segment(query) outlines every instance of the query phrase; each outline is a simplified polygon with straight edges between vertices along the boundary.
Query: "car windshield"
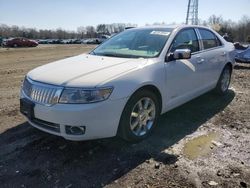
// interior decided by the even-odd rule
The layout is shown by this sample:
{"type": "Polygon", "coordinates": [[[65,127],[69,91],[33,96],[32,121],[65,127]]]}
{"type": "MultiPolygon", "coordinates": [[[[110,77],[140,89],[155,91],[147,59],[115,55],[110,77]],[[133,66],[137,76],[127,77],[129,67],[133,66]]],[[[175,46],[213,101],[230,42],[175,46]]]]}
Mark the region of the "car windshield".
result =
{"type": "Polygon", "coordinates": [[[157,57],[161,52],[165,45],[166,41],[167,41],[172,30],[171,28],[149,28],[145,29],[129,29],[113,37],[99,46],[89,54],[95,55],[115,57],[134,58],[148,58],[157,57]]]}

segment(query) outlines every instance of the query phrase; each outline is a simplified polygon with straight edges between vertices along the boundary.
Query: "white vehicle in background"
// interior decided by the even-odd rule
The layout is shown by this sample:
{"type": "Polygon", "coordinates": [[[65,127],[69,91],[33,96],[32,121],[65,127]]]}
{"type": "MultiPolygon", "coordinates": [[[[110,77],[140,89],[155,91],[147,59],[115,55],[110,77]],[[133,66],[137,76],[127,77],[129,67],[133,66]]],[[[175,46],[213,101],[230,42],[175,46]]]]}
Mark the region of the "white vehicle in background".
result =
{"type": "Polygon", "coordinates": [[[225,94],[229,87],[234,61],[234,46],[226,41],[217,33],[205,27],[193,26],[156,26],[130,29],[118,34],[99,46],[88,54],[84,54],[62,60],[39,67],[29,72],[26,76],[21,90],[20,107],[21,112],[27,117],[30,124],[40,130],[72,140],[85,140],[112,137],[118,135],[129,141],[139,141],[148,136],[154,128],[160,115],[195,98],[209,91],[214,89],[220,94],[225,94]]]}

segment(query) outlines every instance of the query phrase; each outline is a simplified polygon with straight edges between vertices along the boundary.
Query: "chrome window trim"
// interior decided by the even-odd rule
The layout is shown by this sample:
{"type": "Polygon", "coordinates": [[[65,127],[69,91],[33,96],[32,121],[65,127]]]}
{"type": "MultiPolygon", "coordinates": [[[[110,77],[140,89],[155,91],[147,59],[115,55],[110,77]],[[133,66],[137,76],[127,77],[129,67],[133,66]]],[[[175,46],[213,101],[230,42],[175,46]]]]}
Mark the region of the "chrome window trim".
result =
{"type": "MultiPolygon", "coordinates": [[[[166,52],[165,57],[168,55],[172,47],[174,41],[176,37],[179,33],[183,31],[192,29],[194,32],[197,38],[199,46],[199,50],[195,52],[191,52],[191,55],[195,55],[200,53],[201,52],[203,48],[200,48],[204,46],[202,45],[201,47],[200,40],[200,39],[196,31],[196,27],[193,27],[189,26],[191,27],[186,27],[181,29],[176,33],[169,46],[167,50],[167,54],[166,52]]],[[[171,61],[164,61],[164,63],[168,63],[171,61]]]]}

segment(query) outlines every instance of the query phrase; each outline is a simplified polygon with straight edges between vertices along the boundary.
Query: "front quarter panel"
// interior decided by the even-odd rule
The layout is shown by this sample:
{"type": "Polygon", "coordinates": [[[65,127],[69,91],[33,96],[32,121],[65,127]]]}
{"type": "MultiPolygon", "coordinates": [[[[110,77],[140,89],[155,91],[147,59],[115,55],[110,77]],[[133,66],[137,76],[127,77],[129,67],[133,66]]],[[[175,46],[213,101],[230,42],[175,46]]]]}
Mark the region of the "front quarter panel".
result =
{"type": "MultiPolygon", "coordinates": [[[[110,86],[110,85],[114,87],[114,89],[110,97],[110,100],[115,100],[123,98],[125,98],[129,99],[130,96],[139,89],[145,86],[151,85],[156,87],[158,89],[162,96],[164,96],[165,85],[164,81],[165,79],[164,68],[164,63],[157,58],[155,59],[151,59],[146,63],[147,64],[142,66],[137,68],[137,69],[127,73],[103,84],[102,86],[110,86]]],[[[166,104],[163,102],[164,98],[162,98],[162,104],[166,104]]]]}

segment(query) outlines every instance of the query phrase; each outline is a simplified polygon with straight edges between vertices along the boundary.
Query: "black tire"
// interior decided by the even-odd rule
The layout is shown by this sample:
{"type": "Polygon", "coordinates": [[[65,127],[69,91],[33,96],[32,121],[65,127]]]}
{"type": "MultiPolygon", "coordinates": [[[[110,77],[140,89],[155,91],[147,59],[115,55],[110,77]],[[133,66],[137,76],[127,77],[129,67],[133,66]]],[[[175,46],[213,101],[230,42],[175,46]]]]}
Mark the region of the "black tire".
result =
{"type": "MultiPolygon", "coordinates": [[[[144,89],[145,90],[140,90],[132,95],[131,97],[125,106],[121,117],[119,126],[118,131],[118,136],[122,137],[125,140],[131,142],[137,142],[142,140],[149,136],[152,132],[156,125],[160,114],[160,106],[159,101],[156,94],[148,90],[144,89]],[[153,103],[148,103],[154,107],[155,107],[154,113],[154,119],[152,120],[146,120],[146,118],[144,118],[145,122],[150,122],[150,128],[145,130],[147,130],[145,134],[139,136],[134,133],[131,129],[131,123],[132,113],[136,106],[141,100],[148,100],[153,103]],[[154,104],[154,105],[151,104],[155,103],[154,104]]],[[[141,115],[140,115],[136,118],[139,119],[142,123],[142,119],[141,115]]],[[[140,124],[138,129],[143,129],[140,124]]],[[[145,102],[143,105],[143,109],[145,109],[145,102]]],[[[148,127],[148,125],[144,125],[143,128],[148,127]]],[[[140,114],[139,112],[137,113],[140,114]]],[[[149,113],[148,116],[149,118],[149,113]]]]}
{"type": "Polygon", "coordinates": [[[230,66],[231,65],[226,65],[223,70],[218,81],[217,85],[215,90],[217,94],[221,95],[225,95],[228,91],[229,86],[231,81],[231,76],[232,70],[230,66]],[[226,79],[225,76],[227,74],[229,74],[227,78],[227,83],[224,83],[225,80],[222,79],[226,79]]]}
{"type": "Polygon", "coordinates": [[[13,44],[13,47],[16,48],[19,46],[17,44],[13,44]]]}

